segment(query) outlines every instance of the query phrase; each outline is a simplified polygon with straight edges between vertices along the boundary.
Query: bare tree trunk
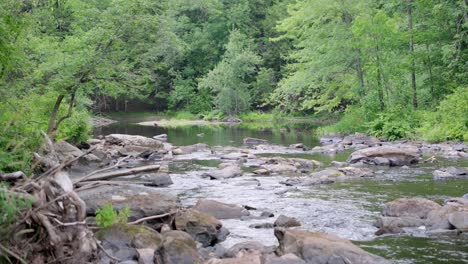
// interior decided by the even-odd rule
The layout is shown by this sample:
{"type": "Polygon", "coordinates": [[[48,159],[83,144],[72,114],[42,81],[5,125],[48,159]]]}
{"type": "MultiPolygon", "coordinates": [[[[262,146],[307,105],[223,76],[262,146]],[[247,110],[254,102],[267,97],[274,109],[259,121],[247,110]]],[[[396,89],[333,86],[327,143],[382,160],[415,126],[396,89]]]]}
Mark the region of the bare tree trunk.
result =
{"type": "Polygon", "coordinates": [[[414,109],[417,109],[418,105],[417,95],[416,78],[415,69],[414,48],[413,24],[412,17],[412,0],[407,0],[407,9],[408,23],[408,27],[410,39],[409,45],[411,62],[411,82],[413,94],[413,105],[414,109]]]}
{"type": "Polygon", "coordinates": [[[62,94],[57,97],[54,107],[50,116],[48,126],[47,133],[52,139],[52,133],[55,126],[55,121],[61,104],[64,98],[64,95],[62,94]]]}

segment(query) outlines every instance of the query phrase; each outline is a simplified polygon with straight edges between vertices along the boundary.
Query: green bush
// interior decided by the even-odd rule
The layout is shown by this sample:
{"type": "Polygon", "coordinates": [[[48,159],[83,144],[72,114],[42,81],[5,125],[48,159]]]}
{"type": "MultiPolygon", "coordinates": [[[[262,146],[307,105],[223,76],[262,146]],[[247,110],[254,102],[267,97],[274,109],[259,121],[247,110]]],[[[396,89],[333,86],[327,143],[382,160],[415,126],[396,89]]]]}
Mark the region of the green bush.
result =
{"type": "Polygon", "coordinates": [[[386,138],[391,141],[403,138],[412,138],[415,136],[413,134],[415,129],[418,125],[418,122],[412,109],[400,107],[394,107],[396,108],[391,108],[382,113],[379,113],[375,119],[371,121],[366,123],[366,125],[368,128],[368,134],[377,137],[382,137],[386,138]]]}
{"type": "MultiPolygon", "coordinates": [[[[34,94],[30,94],[22,98],[12,98],[7,101],[0,102],[0,133],[0,170],[8,172],[16,170],[27,170],[29,166],[31,157],[31,152],[37,150],[44,141],[39,131],[47,131],[49,117],[56,99],[56,94],[52,93],[42,95],[34,94]]],[[[91,129],[89,122],[89,115],[84,109],[77,107],[74,111],[71,118],[65,120],[59,127],[57,134],[57,140],[65,139],[73,143],[78,143],[87,140],[91,129]]],[[[63,104],[59,112],[59,116],[65,115],[67,111],[67,106],[63,104]]]]}
{"type": "Polygon", "coordinates": [[[431,142],[437,142],[449,140],[468,141],[468,87],[459,87],[455,92],[449,95],[441,102],[436,111],[433,112],[427,111],[421,113],[421,117],[423,121],[421,127],[417,130],[421,135],[422,138],[431,142]]]}
{"type": "Polygon", "coordinates": [[[96,210],[96,221],[98,225],[102,228],[106,228],[115,224],[126,224],[129,216],[130,216],[130,208],[126,207],[122,209],[118,212],[117,211],[113,209],[113,207],[111,203],[107,203],[100,209],[96,210]]]}
{"type": "Polygon", "coordinates": [[[8,192],[6,185],[0,183],[0,234],[7,235],[9,230],[8,226],[14,222],[19,214],[23,209],[30,208],[33,202],[15,196],[8,192]]]}

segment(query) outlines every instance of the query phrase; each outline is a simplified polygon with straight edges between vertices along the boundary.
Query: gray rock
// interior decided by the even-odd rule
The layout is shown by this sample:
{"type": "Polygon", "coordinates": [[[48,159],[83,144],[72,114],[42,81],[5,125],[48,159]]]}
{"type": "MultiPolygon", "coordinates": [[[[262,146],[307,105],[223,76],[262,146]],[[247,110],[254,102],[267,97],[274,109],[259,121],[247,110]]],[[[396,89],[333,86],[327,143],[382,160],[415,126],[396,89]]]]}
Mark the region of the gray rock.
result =
{"type": "Polygon", "coordinates": [[[149,248],[146,248],[142,249],[137,249],[138,257],[138,264],[154,264],[154,253],[155,249],[149,248]]]}
{"type": "Polygon", "coordinates": [[[466,211],[462,211],[458,212],[455,212],[450,214],[448,218],[449,222],[457,229],[461,231],[468,231],[468,212],[466,211]]]}
{"type": "Polygon", "coordinates": [[[165,187],[169,186],[173,184],[173,182],[169,174],[165,173],[151,173],[149,174],[145,174],[140,176],[141,179],[150,182],[149,186],[160,187],[165,187]]]}
{"type": "Polygon", "coordinates": [[[177,214],[175,220],[175,225],[176,229],[182,231],[186,232],[191,235],[194,240],[200,242],[204,247],[211,246],[220,241],[219,236],[222,226],[221,222],[214,217],[209,215],[198,212],[198,211],[189,209],[177,214]]]}
{"type": "Polygon", "coordinates": [[[119,145],[124,146],[136,146],[143,147],[154,150],[159,149],[164,147],[163,143],[159,141],[154,139],[136,135],[115,134],[111,134],[105,137],[105,139],[107,144],[119,145]]]}
{"type": "Polygon", "coordinates": [[[416,218],[426,219],[429,212],[433,210],[440,209],[441,207],[440,205],[432,201],[422,198],[400,198],[388,203],[384,204],[383,215],[385,216],[396,217],[407,216],[418,217],[416,218]]]}
{"type": "Polygon", "coordinates": [[[155,251],[154,256],[154,263],[173,264],[195,264],[202,263],[202,259],[197,250],[196,242],[192,238],[189,234],[181,231],[173,230],[175,231],[168,231],[163,233],[163,241],[162,246],[155,251]]]}
{"type": "Polygon", "coordinates": [[[223,117],[222,122],[231,123],[241,123],[242,121],[241,119],[230,116],[224,118],[223,117]]]}
{"type": "Polygon", "coordinates": [[[353,164],[358,163],[362,163],[374,165],[382,165],[386,164],[388,159],[388,165],[393,166],[400,166],[413,164],[418,162],[420,156],[419,150],[415,147],[409,145],[405,145],[400,147],[388,146],[384,146],[367,148],[356,151],[352,153],[348,159],[348,163],[353,164]]]}
{"type": "Polygon", "coordinates": [[[433,172],[433,179],[436,180],[444,180],[455,179],[468,178],[468,169],[464,168],[449,167],[447,168],[442,168],[433,172]]]}
{"type": "Polygon", "coordinates": [[[409,216],[404,216],[400,217],[380,217],[377,223],[377,227],[380,229],[374,234],[379,235],[389,233],[405,233],[404,228],[409,227],[416,227],[425,226],[426,221],[417,217],[409,216]]]}
{"type": "Polygon", "coordinates": [[[162,134],[154,136],[153,135],[153,139],[158,140],[163,142],[167,142],[168,137],[167,134],[162,134]]]}
{"type": "Polygon", "coordinates": [[[229,164],[224,166],[222,166],[218,169],[205,173],[204,176],[206,176],[210,178],[211,179],[224,179],[237,177],[242,176],[243,173],[241,168],[238,164],[232,163],[229,164]]]}
{"type": "Polygon", "coordinates": [[[119,210],[125,207],[129,207],[131,212],[129,220],[135,220],[144,217],[167,213],[175,210],[180,207],[178,198],[165,192],[159,191],[153,188],[129,184],[125,186],[109,186],[107,185],[81,191],[78,193],[81,198],[86,204],[87,214],[90,215],[94,215],[97,209],[102,208],[107,203],[112,203],[115,210],[119,210]]]}
{"type": "Polygon", "coordinates": [[[301,224],[297,219],[293,217],[289,217],[284,215],[281,215],[275,220],[274,225],[276,227],[290,227],[301,226],[301,224]]]}
{"type": "Polygon", "coordinates": [[[172,151],[174,155],[190,154],[196,152],[209,151],[210,149],[208,145],[203,143],[197,143],[197,144],[186,146],[182,146],[177,148],[172,151]]]}
{"type": "MultiPolygon", "coordinates": [[[[130,260],[138,260],[138,253],[134,246],[149,248],[153,251],[162,245],[162,238],[157,232],[147,227],[143,226],[115,225],[101,230],[95,235],[102,243],[103,248],[111,254],[123,261],[130,260]]],[[[103,254],[103,263],[111,262],[110,261],[107,256],[103,254]]]]}
{"type": "Polygon", "coordinates": [[[261,217],[274,217],[274,213],[270,211],[264,211],[261,213],[261,217]]]}
{"type": "Polygon", "coordinates": [[[279,242],[277,253],[282,255],[291,253],[301,257],[306,263],[322,264],[339,263],[352,263],[369,264],[390,263],[390,262],[381,257],[374,255],[363,250],[349,241],[336,236],[315,232],[311,232],[287,229],[283,228],[275,228],[275,235],[279,242]]]}
{"type": "Polygon", "coordinates": [[[243,216],[247,216],[250,215],[249,211],[242,207],[238,205],[222,203],[217,201],[204,199],[200,199],[197,203],[193,208],[198,211],[212,216],[218,219],[239,219],[243,216]]]}

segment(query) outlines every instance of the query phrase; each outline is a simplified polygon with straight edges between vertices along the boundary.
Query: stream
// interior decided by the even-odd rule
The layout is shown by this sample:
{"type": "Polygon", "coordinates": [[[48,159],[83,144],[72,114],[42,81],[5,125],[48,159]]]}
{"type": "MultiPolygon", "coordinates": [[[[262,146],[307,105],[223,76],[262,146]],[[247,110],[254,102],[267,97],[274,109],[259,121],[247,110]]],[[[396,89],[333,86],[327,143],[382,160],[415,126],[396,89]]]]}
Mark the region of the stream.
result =
{"type": "MultiPolygon", "coordinates": [[[[427,237],[423,235],[389,235],[377,237],[373,234],[378,230],[373,224],[382,211],[382,204],[401,197],[423,197],[440,202],[449,197],[460,197],[468,192],[468,180],[432,181],[432,171],[443,166],[468,167],[467,159],[455,160],[440,159],[438,164],[420,164],[409,167],[376,168],[377,176],[370,179],[360,179],[344,181],[329,185],[289,187],[279,183],[289,176],[261,176],[250,174],[247,167],[245,176],[223,180],[211,180],[200,177],[203,173],[217,166],[220,162],[216,160],[196,160],[174,160],[168,165],[174,185],[164,188],[169,192],[178,196],[184,206],[192,206],[201,198],[214,199],[222,202],[246,205],[257,208],[252,214],[266,210],[274,212],[275,216],[282,214],[296,218],[303,224],[299,229],[329,233],[348,239],[370,252],[384,257],[398,263],[468,263],[468,235],[427,237]]],[[[120,118],[118,123],[95,129],[94,136],[116,133],[151,137],[163,133],[168,135],[168,142],[178,146],[205,143],[211,146],[242,146],[244,137],[267,139],[271,144],[286,145],[301,143],[310,148],[320,145],[319,139],[313,133],[317,125],[307,120],[294,120],[294,122],[272,123],[245,123],[234,126],[201,126],[163,127],[139,126],[137,122],[155,120],[154,116],[147,118],[120,118]]],[[[222,220],[223,224],[231,233],[222,244],[227,248],[239,242],[250,240],[258,241],[268,246],[278,244],[271,229],[249,229],[249,225],[268,222],[273,223],[275,217],[268,219],[222,220]]],[[[351,152],[347,151],[334,156],[315,154],[262,154],[267,156],[297,157],[318,160],[329,166],[332,161],[345,161],[351,152]]]]}

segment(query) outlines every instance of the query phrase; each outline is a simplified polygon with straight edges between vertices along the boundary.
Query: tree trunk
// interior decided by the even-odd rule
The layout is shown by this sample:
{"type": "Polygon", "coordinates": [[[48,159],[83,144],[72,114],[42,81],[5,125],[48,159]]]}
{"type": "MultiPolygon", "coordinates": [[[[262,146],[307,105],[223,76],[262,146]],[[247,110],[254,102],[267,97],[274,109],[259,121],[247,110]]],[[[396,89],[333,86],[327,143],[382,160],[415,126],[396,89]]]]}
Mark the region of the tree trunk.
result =
{"type": "Polygon", "coordinates": [[[415,69],[414,48],[413,24],[412,17],[412,0],[407,0],[407,5],[408,27],[410,39],[409,42],[410,55],[411,63],[411,82],[413,94],[413,105],[414,109],[417,109],[418,105],[417,95],[416,78],[415,69]]]}
{"type": "Polygon", "coordinates": [[[49,120],[48,126],[47,133],[50,138],[53,138],[52,135],[55,125],[55,121],[61,104],[64,98],[64,95],[62,94],[57,97],[56,102],[53,109],[51,114],[49,120]]]}

